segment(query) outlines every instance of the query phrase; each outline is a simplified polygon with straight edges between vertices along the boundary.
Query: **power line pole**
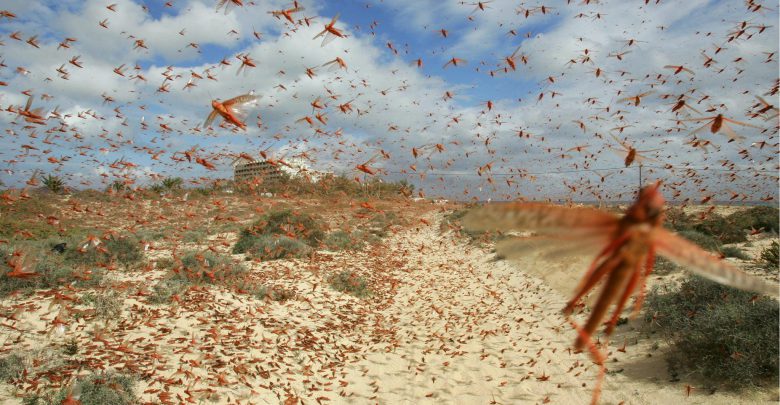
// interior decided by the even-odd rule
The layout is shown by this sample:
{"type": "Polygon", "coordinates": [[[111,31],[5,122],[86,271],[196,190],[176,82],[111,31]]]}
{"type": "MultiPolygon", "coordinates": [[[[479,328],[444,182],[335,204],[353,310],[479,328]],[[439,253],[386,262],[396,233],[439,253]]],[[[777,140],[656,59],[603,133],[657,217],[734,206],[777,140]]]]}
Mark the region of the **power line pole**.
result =
{"type": "Polygon", "coordinates": [[[641,164],[639,164],[639,189],[640,191],[643,185],[642,173],[643,169],[643,165],[641,164]]]}

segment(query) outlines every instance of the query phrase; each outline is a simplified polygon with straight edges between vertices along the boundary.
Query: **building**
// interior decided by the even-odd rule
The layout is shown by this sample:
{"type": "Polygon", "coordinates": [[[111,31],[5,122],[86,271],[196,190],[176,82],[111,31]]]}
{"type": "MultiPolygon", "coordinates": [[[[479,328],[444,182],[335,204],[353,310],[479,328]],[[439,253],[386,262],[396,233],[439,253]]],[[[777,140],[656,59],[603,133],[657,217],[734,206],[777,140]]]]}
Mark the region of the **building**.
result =
{"type": "Polygon", "coordinates": [[[261,178],[265,181],[273,181],[277,180],[283,176],[282,171],[275,165],[263,160],[249,160],[245,158],[238,158],[232,163],[234,175],[234,181],[238,183],[245,182],[257,178],[261,178]]]}
{"type": "Polygon", "coordinates": [[[265,160],[251,160],[244,158],[238,158],[233,162],[234,180],[237,182],[243,182],[257,178],[262,178],[264,182],[274,181],[285,177],[292,178],[302,178],[314,183],[324,176],[328,173],[310,169],[304,160],[299,158],[281,159],[273,163],[265,160]]]}

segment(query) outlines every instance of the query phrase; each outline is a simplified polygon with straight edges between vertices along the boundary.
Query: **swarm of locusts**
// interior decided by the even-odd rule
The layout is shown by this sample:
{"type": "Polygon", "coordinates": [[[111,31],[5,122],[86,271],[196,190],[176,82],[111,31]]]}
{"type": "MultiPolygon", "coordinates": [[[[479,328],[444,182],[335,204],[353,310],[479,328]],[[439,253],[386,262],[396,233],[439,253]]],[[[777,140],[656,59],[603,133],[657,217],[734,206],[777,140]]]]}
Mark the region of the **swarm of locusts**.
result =
{"type": "Polygon", "coordinates": [[[646,294],[646,281],[653,269],[656,253],[663,256],[699,275],[728,286],[778,297],[778,291],[761,280],[745,273],[663,227],[665,216],[665,200],[659,190],[661,183],[657,182],[642,189],[635,202],[621,218],[605,211],[585,207],[572,208],[536,203],[491,204],[472,211],[464,219],[464,227],[473,231],[496,230],[500,231],[529,230],[536,232],[536,238],[550,237],[588,243],[594,247],[602,246],[577,287],[574,296],[562,310],[567,317],[582,305],[582,298],[603,281],[601,291],[584,326],[569,318],[570,322],[577,331],[576,350],[586,348],[599,366],[599,373],[591,402],[597,403],[606,371],[605,356],[593,339],[594,332],[604,323],[605,346],[630,298],[635,297],[633,315],[641,309],[646,294]],[[614,306],[613,312],[608,317],[608,311],[614,306]]]}

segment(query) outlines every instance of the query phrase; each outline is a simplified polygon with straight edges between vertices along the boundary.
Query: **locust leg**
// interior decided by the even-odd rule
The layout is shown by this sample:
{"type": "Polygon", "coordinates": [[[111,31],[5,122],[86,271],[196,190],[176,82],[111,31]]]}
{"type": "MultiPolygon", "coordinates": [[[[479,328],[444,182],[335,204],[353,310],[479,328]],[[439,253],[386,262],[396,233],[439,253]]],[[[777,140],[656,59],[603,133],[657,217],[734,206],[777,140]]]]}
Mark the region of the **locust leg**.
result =
{"type": "Polygon", "coordinates": [[[638,314],[644,302],[646,295],[646,281],[652,271],[654,267],[655,261],[655,249],[652,245],[648,251],[647,261],[646,262],[641,284],[640,291],[638,296],[631,316],[634,317],[638,314]]]}
{"type": "Polygon", "coordinates": [[[606,373],[606,368],[603,362],[606,360],[606,356],[596,345],[591,338],[591,335],[581,327],[574,321],[570,319],[569,321],[578,333],[578,341],[583,341],[595,363],[599,366],[599,371],[596,384],[594,388],[591,403],[591,405],[595,405],[598,401],[606,373]]]}
{"type": "Polygon", "coordinates": [[[566,315],[571,314],[580,298],[593,288],[605,274],[612,272],[619,263],[621,259],[619,255],[614,255],[608,256],[618,249],[628,237],[628,235],[624,235],[608,245],[593,261],[590,268],[583,278],[577,290],[577,294],[572,298],[563,310],[566,315]],[[602,261],[604,256],[608,257],[602,261]]]}

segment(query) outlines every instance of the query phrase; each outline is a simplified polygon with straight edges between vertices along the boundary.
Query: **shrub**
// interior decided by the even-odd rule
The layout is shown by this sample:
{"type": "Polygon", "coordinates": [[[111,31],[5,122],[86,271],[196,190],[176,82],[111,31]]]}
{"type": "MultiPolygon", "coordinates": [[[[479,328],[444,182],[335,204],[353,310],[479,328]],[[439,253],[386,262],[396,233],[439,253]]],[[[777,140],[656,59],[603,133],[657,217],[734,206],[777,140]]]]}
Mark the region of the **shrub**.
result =
{"type": "Polygon", "coordinates": [[[12,249],[0,248],[0,297],[6,296],[16,291],[28,292],[37,289],[48,289],[72,283],[81,287],[88,287],[97,285],[102,281],[105,271],[101,269],[95,269],[89,272],[76,270],[65,262],[64,258],[58,254],[52,253],[38,245],[33,245],[24,250],[27,256],[35,257],[34,263],[28,271],[33,271],[39,275],[27,278],[16,278],[5,276],[11,269],[6,260],[16,247],[12,249]]]}
{"type": "Polygon", "coordinates": [[[88,246],[82,250],[78,249],[82,247],[83,241],[78,241],[74,243],[69,243],[64,255],[66,261],[74,265],[87,266],[93,266],[100,263],[108,263],[112,261],[118,262],[126,267],[143,260],[143,252],[140,244],[138,240],[135,236],[127,235],[129,236],[111,236],[100,238],[101,243],[97,246],[88,246]]]}
{"type": "Polygon", "coordinates": [[[169,177],[162,180],[161,185],[164,189],[174,191],[172,190],[177,190],[182,188],[183,184],[183,179],[179,177],[169,177]]]}
{"type": "Polygon", "coordinates": [[[683,209],[676,207],[669,207],[665,213],[666,219],[664,223],[665,226],[673,230],[678,232],[685,231],[693,229],[693,217],[690,215],[685,213],[683,209]]]}
{"type": "Polygon", "coordinates": [[[25,367],[25,362],[23,357],[15,353],[6,356],[0,359],[0,381],[7,381],[16,377],[20,375],[24,371],[25,367]]]}
{"type": "Polygon", "coordinates": [[[692,230],[686,231],[679,232],[680,236],[685,238],[698,245],[704,249],[711,251],[716,251],[719,249],[720,245],[719,241],[715,238],[698,231],[692,230]]]}
{"type": "Polygon", "coordinates": [[[252,295],[261,300],[270,299],[277,302],[283,302],[295,297],[295,292],[291,290],[286,289],[279,287],[273,287],[269,288],[265,286],[263,286],[258,289],[254,291],[252,295]]]}
{"type": "Polygon", "coordinates": [[[697,276],[689,276],[679,288],[660,291],[657,287],[648,295],[645,313],[646,320],[651,321],[671,343],[672,350],[667,358],[669,369],[673,376],[683,371],[697,373],[714,383],[722,383],[732,388],[754,385],[760,380],[769,379],[775,380],[778,376],[778,317],[780,313],[777,300],[767,297],[757,297],[752,293],[730,288],[697,276]]]}
{"type": "Polygon", "coordinates": [[[253,239],[251,247],[243,252],[256,257],[267,260],[274,260],[278,259],[303,257],[309,254],[313,250],[310,246],[303,242],[297,239],[292,239],[285,236],[263,235],[253,239]]]}
{"type": "Polygon", "coordinates": [[[758,230],[763,228],[764,231],[777,233],[780,220],[780,211],[777,207],[767,206],[755,206],[732,214],[727,218],[744,230],[754,229],[758,230]]]}
{"type": "Polygon", "coordinates": [[[741,249],[735,246],[725,246],[721,248],[721,253],[726,257],[736,258],[742,260],[750,260],[750,256],[749,256],[741,249]]]}
{"type": "Polygon", "coordinates": [[[64,343],[63,348],[63,353],[69,356],[72,356],[78,354],[79,350],[78,340],[74,338],[71,338],[64,343]]]}
{"type": "Polygon", "coordinates": [[[197,252],[186,252],[181,259],[182,267],[173,271],[173,279],[189,284],[214,284],[227,281],[239,279],[246,274],[246,270],[241,263],[234,263],[230,257],[215,254],[208,252],[202,254],[197,252]]]}
{"type": "Polygon", "coordinates": [[[695,230],[704,234],[713,236],[718,239],[722,243],[737,243],[747,241],[746,231],[739,225],[730,219],[728,219],[716,214],[711,214],[704,220],[694,226],[695,230]]]}
{"type": "Polygon", "coordinates": [[[330,278],[329,282],[332,288],[340,292],[345,292],[358,297],[363,297],[368,296],[370,292],[367,285],[367,281],[363,278],[350,271],[343,271],[335,275],[330,278]]]}
{"type": "Polygon", "coordinates": [[[81,302],[94,306],[96,317],[100,319],[112,319],[120,317],[124,301],[123,297],[116,292],[111,291],[103,294],[88,293],[81,297],[81,302]]]}
{"type": "Polygon", "coordinates": [[[147,300],[150,304],[156,305],[169,303],[174,295],[178,295],[182,293],[186,287],[186,283],[179,280],[167,279],[159,282],[152,287],[152,291],[147,300]]]}
{"type": "Polygon", "coordinates": [[[317,246],[324,239],[325,234],[319,221],[311,215],[296,213],[289,210],[281,210],[266,215],[249,228],[242,231],[233,249],[234,254],[251,252],[263,257],[266,252],[280,252],[270,254],[271,258],[287,257],[291,256],[286,251],[292,252],[294,256],[305,250],[304,245],[317,246]],[[277,238],[268,238],[277,235],[281,236],[277,238]]]}
{"type": "Polygon", "coordinates": [[[79,399],[82,405],[114,404],[118,405],[133,404],[137,402],[134,392],[135,381],[132,377],[121,374],[107,372],[105,373],[95,373],[78,382],[77,387],[81,394],[79,399]]]}
{"type": "Polygon", "coordinates": [[[138,399],[135,395],[135,380],[129,376],[112,372],[99,372],[81,378],[72,386],[55,391],[41,394],[33,394],[23,399],[23,405],[53,405],[63,403],[70,393],[77,394],[79,403],[83,405],[128,405],[138,403],[138,399]]]}
{"type": "Polygon", "coordinates": [[[652,275],[653,274],[658,275],[665,275],[680,270],[681,268],[680,266],[662,256],[656,256],[652,275]]]}
{"type": "Polygon", "coordinates": [[[358,250],[363,246],[364,242],[365,234],[361,232],[355,232],[351,233],[341,230],[336,231],[328,234],[325,238],[324,244],[331,250],[358,250]]]}
{"type": "Polygon", "coordinates": [[[182,235],[182,241],[186,243],[198,243],[204,241],[208,235],[204,231],[200,230],[189,230],[182,235]]]}
{"type": "Polygon", "coordinates": [[[317,245],[324,237],[324,232],[318,219],[310,215],[287,210],[279,210],[266,215],[259,221],[254,224],[248,231],[252,233],[263,235],[286,235],[300,239],[311,245],[317,245]]]}
{"type": "Polygon", "coordinates": [[[772,241],[771,245],[766,248],[761,252],[760,256],[762,267],[768,270],[773,271],[777,271],[780,265],[779,261],[780,253],[780,244],[776,241],[772,241]]]}

